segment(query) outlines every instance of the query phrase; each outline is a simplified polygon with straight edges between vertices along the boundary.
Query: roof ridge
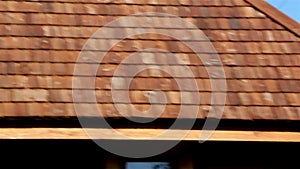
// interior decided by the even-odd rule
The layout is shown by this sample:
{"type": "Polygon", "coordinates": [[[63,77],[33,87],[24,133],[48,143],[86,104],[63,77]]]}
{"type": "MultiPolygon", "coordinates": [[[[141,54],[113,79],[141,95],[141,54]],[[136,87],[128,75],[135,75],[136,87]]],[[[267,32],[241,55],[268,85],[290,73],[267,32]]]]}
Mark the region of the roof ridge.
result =
{"type": "Polygon", "coordinates": [[[297,36],[299,37],[300,35],[300,24],[287,15],[280,11],[276,8],[271,5],[264,0],[244,0],[249,3],[261,11],[286,28],[297,36]]]}

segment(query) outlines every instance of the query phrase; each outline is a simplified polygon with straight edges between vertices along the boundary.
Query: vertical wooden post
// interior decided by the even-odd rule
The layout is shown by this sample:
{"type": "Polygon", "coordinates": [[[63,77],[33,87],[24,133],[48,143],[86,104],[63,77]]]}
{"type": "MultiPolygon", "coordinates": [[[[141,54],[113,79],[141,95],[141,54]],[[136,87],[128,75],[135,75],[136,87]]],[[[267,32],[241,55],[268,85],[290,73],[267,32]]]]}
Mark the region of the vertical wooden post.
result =
{"type": "Polygon", "coordinates": [[[120,165],[122,165],[119,159],[116,157],[109,155],[108,155],[105,161],[105,169],[122,169],[124,168],[120,165]]]}
{"type": "Polygon", "coordinates": [[[179,157],[178,164],[178,169],[194,169],[194,163],[193,156],[191,154],[187,154],[185,155],[180,158],[179,157]]]}

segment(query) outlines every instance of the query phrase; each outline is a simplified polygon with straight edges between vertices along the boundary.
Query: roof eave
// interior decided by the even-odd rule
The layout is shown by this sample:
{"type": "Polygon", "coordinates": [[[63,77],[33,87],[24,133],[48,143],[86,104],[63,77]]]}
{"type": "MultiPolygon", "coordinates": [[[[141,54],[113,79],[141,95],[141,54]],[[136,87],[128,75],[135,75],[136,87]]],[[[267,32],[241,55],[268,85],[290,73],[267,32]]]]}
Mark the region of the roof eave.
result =
{"type": "MultiPolygon", "coordinates": [[[[27,139],[50,140],[54,139],[57,140],[64,139],[87,140],[93,139],[88,136],[85,130],[95,133],[100,133],[93,138],[97,140],[111,140],[122,141],[124,140],[124,136],[113,134],[112,129],[94,128],[85,129],[79,128],[5,128],[0,130],[0,139],[27,139]]],[[[265,131],[243,131],[221,130],[217,130],[215,131],[211,131],[203,135],[208,135],[207,141],[236,141],[259,142],[300,142],[300,132],[287,132],[265,131]]],[[[169,134],[165,137],[157,137],[157,134],[162,133],[166,130],[164,129],[142,129],[144,128],[128,129],[121,128],[117,129],[113,129],[118,132],[123,134],[136,141],[145,141],[149,140],[164,141],[176,141],[180,140],[187,141],[199,141],[201,137],[202,133],[209,131],[207,130],[168,130],[175,134],[169,134]],[[185,135],[185,138],[181,138],[182,135],[185,135]]]]}

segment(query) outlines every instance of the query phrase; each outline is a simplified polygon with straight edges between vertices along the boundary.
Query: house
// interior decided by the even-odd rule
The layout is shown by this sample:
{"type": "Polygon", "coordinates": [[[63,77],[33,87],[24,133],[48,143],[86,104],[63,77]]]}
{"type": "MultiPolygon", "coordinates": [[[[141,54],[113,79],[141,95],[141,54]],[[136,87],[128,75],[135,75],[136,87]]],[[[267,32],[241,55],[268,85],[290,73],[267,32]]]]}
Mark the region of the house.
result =
{"type": "Polygon", "coordinates": [[[131,169],[144,167],[189,169],[196,168],[218,169],[233,168],[262,168],[275,169],[297,166],[297,154],[300,149],[300,71],[299,24],[262,0],[155,0],[147,1],[117,0],[67,0],[15,1],[0,1],[0,126],[0,143],[1,151],[4,155],[1,162],[13,168],[88,168],[131,169]]]}

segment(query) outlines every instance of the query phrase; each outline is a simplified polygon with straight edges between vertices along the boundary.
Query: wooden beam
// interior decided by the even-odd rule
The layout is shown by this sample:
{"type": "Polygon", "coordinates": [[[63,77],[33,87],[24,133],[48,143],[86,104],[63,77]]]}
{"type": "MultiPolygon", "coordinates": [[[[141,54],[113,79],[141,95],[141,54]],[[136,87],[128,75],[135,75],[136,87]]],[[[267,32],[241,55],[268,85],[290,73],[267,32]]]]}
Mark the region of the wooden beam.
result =
{"type": "MultiPolygon", "coordinates": [[[[90,139],[83,129],[79,128],[0,128],[0,139],[86,139],[90,139]]],[[[207,141],[242,141],[265,142],[300,142],[300,132],[286,132],[264,131],[240,131],[219,130],[215,131],[207,141]]],[[[200,134],[205,131],[199,130],[192,130],[188,131],[182,130],[171,130],[173,133],[166,138],[154,138],[159,134],[163,133],[166,129],[142,129],[117,129],[115,130],[125,135],[130,139],[141,140],[179,140],[179,136],[187,131],[187,135],[181,140],[190,141],[198,141],[200,137],[200,134]]],[[[112,130],[108,129],[98,129],[92,128],[88,131],[91,132],[97,133],[96,139],[124,140],[121,137],[113,135],[112,130]]]]}

